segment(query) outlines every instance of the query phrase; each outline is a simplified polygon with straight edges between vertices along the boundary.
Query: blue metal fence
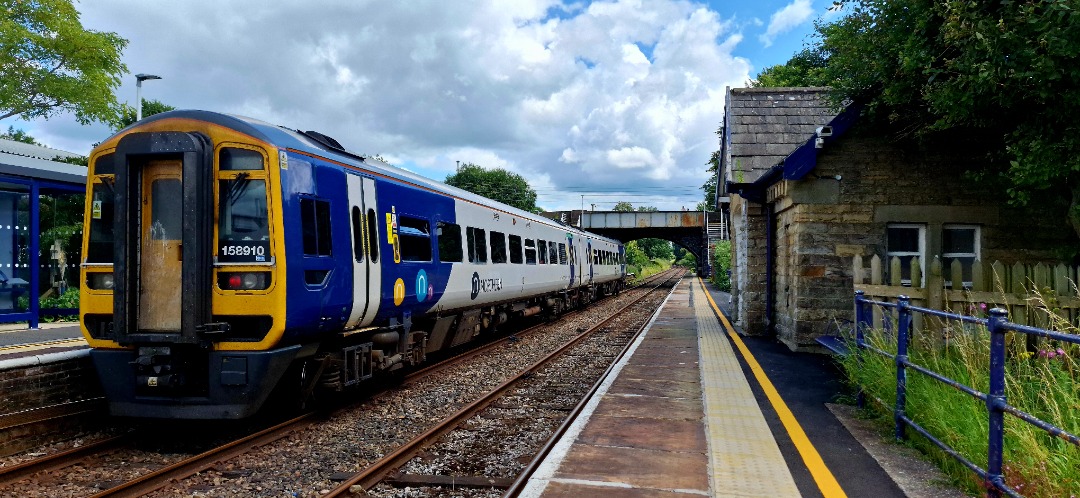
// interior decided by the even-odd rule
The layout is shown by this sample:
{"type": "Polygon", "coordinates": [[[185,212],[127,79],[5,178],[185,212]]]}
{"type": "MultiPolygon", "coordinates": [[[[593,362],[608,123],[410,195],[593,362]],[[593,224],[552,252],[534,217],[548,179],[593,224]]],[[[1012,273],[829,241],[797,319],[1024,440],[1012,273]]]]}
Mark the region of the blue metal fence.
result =
{"type": "MultiPolygon", "coordinates": [[[[871,351],[894,359],[896,366],[896,394],[894,412],[896,440],[903,439],[908,426],[982,478],[991,497],[997,498],[1004,494],[1014,497],[1023,497],[1016,490],[1005,484],[1003,474],[1004,416],[1008,414],[1037,427],[1080,448],[1080,437],[1033,416],[1008,404],[1005,391],[1006,333],[1010,331],[1080,345],[1080,337],[1008,322],[1006,309],[994,308],[989,311],[989,318],[981,318],[950,313],[911,305],[908,296],[900,296],[895,304],[867,299],[862,291],[855,292],[856,327],[856,343],[859,349],[871,351]],[[907,387],[907,372],[910,368],[982,401],[986,404],[989,414],[988,461],[985,470],[969,460],[908,417],[906,409],[907,387]],[[909,361],[908,352],[913,312],[986,327],[990,335],[990,353],[989,392],[984,393],[909,361]],[[896,327],[897,353],[893,354],[866,343],[864,335],[872,326],[873,306],[896,311],[896,327]]],[[[886,318],[882,324],[887,333],[892,333],[892,320],[886,318]]]]}

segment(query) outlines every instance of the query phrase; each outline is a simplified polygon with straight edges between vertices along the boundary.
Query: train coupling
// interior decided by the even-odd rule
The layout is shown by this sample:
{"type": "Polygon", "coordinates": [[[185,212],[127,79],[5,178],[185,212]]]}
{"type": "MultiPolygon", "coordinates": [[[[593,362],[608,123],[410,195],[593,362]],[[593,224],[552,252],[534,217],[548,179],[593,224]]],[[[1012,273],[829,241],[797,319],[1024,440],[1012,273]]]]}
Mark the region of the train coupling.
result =
{"type": "Polygon", "coordinates": [[[163,346],[138,347],[138,355],[133,362],[136,370],[136,385],[140,391],[148,391],[171,390],[182,388],[185,384],[185,374],[178,369],[171,347],[163,346]]]}

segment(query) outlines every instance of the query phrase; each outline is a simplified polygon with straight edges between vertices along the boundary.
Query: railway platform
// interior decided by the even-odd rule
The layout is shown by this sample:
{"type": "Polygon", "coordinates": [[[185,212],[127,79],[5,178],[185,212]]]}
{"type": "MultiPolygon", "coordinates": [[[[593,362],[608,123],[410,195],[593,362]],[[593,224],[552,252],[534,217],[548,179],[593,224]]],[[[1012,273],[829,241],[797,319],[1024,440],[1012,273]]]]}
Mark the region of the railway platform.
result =
{"type": "Polygon", "coordinates": [[[0,369],[5,361],[38,357],[59,353],[69,353],[74,351],[87,350],[88,346],[82,336],[77,322],[55,322],[51,323],[41,323],[37,329],[28,329],[25,323],[0,324],[0,369]]]}
{"type": "MultiPolygon", "coordinates": [[[[548,498],[722,496],[743,497],[952,496],[949,490],[921,482],[903,489],[827,407],[841,389],[839,373],[825,355],[791,353],[787,348],[763,339],[740,338],[716,302],[727,304],[727,295],[711,289],[701,280],[688,278],[680,282],[628,353],[612,370],[580,416],[554,446],[525,487],[520,496],[548,498]]],[[[900,483],[934,479],[907,474],[898,479],[900,483]]]]}

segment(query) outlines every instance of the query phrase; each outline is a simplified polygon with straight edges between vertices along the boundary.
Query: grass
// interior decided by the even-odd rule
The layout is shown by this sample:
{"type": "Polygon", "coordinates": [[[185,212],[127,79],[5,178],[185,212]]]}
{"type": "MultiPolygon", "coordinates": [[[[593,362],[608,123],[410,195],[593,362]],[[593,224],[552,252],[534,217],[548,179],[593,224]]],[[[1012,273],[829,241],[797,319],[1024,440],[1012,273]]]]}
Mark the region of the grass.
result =
{"type": "Polygon", "coordinates": [[[649,261],[649,263],[640,267],[628,265],[627,271],[635,275],[633,282],[639,282],[653,275],[669,269],[673,263],[671,260],[666,260],[657,258],[649,261]]]}
{"type": "MultiPolygon", "coordinates": [[[[1073,434],[1080,434],[1080,346],[1047,341],[1039,345],[1036,351],[1028,351],[1026,336],[1010,332],[1007,337],[1006,396],[1009,404],[1073,434]]],[[[1004,481],[1026,497],[1080,497],[1080,448],[1006,413],[1004,445],[1004,481]]],[[[908,370],[907,415],[939,439],[979,466],[986,468],[988,448],[988,410],[982,401],[920,373],[908,370]]],[[[942,328],[941,334],[921,332],[912,338],[909,354],[911,362],[983,392],[989,389],[989,333],[985,328],[953,324],[942,328]]],[[[842,361],[851,382],[863,386],[865,392],[887,403],[889,416],[895,399],[895,365],[892,359],[864,350],[861,365],[856,355],[850,355],[842,361]]],[[[982,484],[975,474],[909,428],[909,443],[924,451],[959,484],[971,493],[982,493],[982,484]]],[[[867,343],[895,354],[895,338],[878,330],[866,334],[867,343]]],[[[1065,325],[1060,331],[1076,334],[1076,329],[1065,325]]]]}

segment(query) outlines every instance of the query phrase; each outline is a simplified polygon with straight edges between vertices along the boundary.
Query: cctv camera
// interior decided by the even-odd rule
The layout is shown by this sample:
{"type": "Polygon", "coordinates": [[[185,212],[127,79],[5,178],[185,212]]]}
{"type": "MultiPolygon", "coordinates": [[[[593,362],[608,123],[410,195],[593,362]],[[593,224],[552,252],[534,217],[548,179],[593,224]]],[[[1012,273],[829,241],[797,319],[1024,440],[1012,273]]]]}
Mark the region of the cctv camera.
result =
{"type": "Polygon", "coordinates": [[[816,135],[819,137],[827,137],[832,136],[833,131],[831,126],[823,126],[816,129],[816,135]]]}

